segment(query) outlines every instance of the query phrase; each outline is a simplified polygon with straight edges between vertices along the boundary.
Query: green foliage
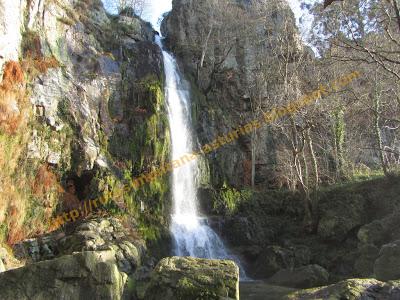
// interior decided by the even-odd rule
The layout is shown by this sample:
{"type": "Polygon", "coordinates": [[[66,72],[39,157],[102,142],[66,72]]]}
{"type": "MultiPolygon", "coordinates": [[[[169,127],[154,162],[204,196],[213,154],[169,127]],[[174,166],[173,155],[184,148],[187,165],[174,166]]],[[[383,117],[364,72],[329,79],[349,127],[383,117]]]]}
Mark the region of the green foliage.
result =
{"type": "Polygon", "coordinates": [[[218,213],[222,213],[228,215],[232,215],[237,212],[239,206],[245,203],[250,199],[252,195],[252,191],[246,190],[239,191],[232,187],[229,187],[225,182],[221,190],[220,190],[213,203],[213,210],[218,213]]]}
{"type": "Polygon", "coordinates": [[[376,170],[368,168],[367,166],[358,166],[353,169],[353,171],[352,176],[350,180],[350,182],[360,182],[375,179],[377,179],[385,176],[383,170],[381,169],[376,170]]]}
{"type": "Polygon", "coordinates": [[[1,223],[0,226],[0,245],[4,243],[7,239],[8,228],[7,224],[3,223],[1,223]]]}

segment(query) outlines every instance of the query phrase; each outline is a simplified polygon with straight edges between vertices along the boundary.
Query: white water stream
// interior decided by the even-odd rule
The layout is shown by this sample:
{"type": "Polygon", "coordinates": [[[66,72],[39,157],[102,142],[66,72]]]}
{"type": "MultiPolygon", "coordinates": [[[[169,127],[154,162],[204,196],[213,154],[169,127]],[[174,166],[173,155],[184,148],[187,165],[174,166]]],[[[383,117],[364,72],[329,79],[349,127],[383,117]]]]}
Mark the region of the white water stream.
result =
{"type": "MultiPolygon", "coordinates": [[[[229,255],[224,244],[212,228],[208,225],[207,218],[200,216],[198,209],[197,190],[196,186],[197,166],[197,160],[193,160],[173,170],[172,179],[173,212],[171,230],[174,240],[174,254],[178,256],[188,256],[213,259],[231,259],[235,261],[241,269],[241,276],[246,277],[238,259],[234,255],[229,255]]],[[[164,62],[165,76],[166,80],[165,85],[165,93],[167,105],[170,128],[172,148],[172,160],[178,160],[185,155],[193,152],[193,138],[191,122],[191,111],[190,94],[187,85],[185,81],[179,72],[176,61],[173,56],[163,49],[161,38],[157,34],[156,41],[162,50],[164,62]]]]}

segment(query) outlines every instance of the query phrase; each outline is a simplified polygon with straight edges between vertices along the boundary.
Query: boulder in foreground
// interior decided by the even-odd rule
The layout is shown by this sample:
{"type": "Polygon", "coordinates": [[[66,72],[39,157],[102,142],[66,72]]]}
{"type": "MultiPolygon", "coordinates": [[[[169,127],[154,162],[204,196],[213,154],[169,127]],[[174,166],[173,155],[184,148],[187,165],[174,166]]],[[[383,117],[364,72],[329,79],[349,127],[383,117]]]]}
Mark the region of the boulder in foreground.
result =
{"type": "Polygon", "coordinates": [[[207,299],[239,299],[239,268],[233,261],[225,260],[212,260],[187,257],[169,257],[161,260],[156,267],[152,275],[152,277],[146,292],[145,300],[184,300],[207,299]]]}
{"type": "Polygon", "coordinates": [[[378,259],[375,261],[374,268],[374,272],[377,279],[384,281],[399,279],[400,277],[400,240],[382,246],[381,250],[380,250],[378,259]]]}
{"type": "Polygon", "coordinates": [[[36,263],[17,269],[5,272],[0,274],[0,299],[4,300],[53,299],[63,299],[67,300],[86,299],[113,299],[117,300],[122,298],[127,275],[118,271],[114,251],[94,251],[92,252],[85,252],[68,255],[52,260],[44,261],[36,263]]]}
{"type": "Polygon", "coordinates": [[[400,281],[394,281],[386,283],[373,279],[350,279],[328,286],[298,291],[291,294],[283,299],[298,300],[325,299],[334,300],[340,300],[344,299],[351,300],[375,299],[384,300],[393,300],[400,299],[400,281]]]}

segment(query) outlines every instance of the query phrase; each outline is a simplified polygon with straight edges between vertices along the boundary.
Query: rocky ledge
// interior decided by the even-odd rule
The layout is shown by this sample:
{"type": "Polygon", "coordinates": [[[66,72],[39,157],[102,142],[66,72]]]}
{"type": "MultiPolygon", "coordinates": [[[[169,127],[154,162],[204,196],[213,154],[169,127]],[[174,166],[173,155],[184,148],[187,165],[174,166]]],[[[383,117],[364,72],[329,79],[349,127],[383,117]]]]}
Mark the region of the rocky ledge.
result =
{"type": "Polygon", "coordinates": [[[117,218],[94,218],[72,224],[62,232],[58,231],[22,242],[14,246],[14,252],[19,259],[26,261],[26,266],[0,273],[0,299],[139,299],[153,300],[164,299],[239,299],[239,270],[233,261],[172,257],[163,259],[154,267],[156,259],[149,255],[145,243],[135,231],[134,226],[130,226],[129,231],[117,218]]]}

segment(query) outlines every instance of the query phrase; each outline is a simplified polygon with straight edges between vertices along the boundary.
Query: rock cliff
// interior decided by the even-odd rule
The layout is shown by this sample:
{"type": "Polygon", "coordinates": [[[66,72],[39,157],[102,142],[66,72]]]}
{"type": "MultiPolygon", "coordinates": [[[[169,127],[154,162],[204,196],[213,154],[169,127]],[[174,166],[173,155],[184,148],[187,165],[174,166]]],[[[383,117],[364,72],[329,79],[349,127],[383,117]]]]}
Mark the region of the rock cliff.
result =
{"type": "MultiPolygon", "coordinates": [[[[273,99],[283,90],[283,78],[277,78],[275,66],[282,55],[290,58],[289,68],[296,64],[297,57],[305,52],[296,28],[293,14],[286,1],[237,1],[221,1],[215,2],[207,0],[195,1],[175,0],[171,11],[164,20],[161,31],[166,38],[166,43],[178,58],[193,87],[192,91],[194,123],[201,144],[206,144],[240,126],[244,125],[260,116],[255,112],[258,107],[267,111],[278,102],[266,100],[273,99]],[[282,53],[283,47],[278,46],[282,39],[291,47],[287,53],[282,53]]],[[[272,183],[268,177],[276,177],[274,170],[277,164],[277,150],[273,140],[279,137],[267,128],[260,128],[255,136],[250,134],[229,145],[220,148],[208,156],[209,168],[204,167],[204,184],[207,180],[214,186],[221,186],[225,182],[238,188],[251,185],[252,151],[256,151],[255,170],[255,177],[258,185],[267,186],[272,183]]]]}
{"type": "MultiPolygon", "coordinates": [[[[170,202],[168,176],[155,180],[136,191],[131,188],[132,178],[151,170],[169,159],[170,141],[164,99],[164,73],[161,49],[153,42],[155,33],[150,25],[128,11],[117,15],[107,14],[100,0],[40,0],[18,1],[0,0],[0,74],[2,78],[0,85],[0,226],[0,299],[151,299],[158,291],[145,292],[160,283],[149,277],[157,259],[170,251],[168,227],[170,202]],[[87,199],[104,199],[102,207],[98,203],[87,219],[74,222],[65,217],[68,198],[85,204],[87,199]],[[58,214],[64,224],[59,231],[60,222],[54,219],[58,214]],[[105,213],[119,218],[104,217],[105,213]]],[[[200,266],[210,266],[210,272],[203,275],[201,270],[196,270],[199,280],[206,278],[201,287],[193,290],[188,285],[185,291],[195,297],[204,292],[238,299],[238,269],[233,262],[199,261],[200,266]],[[216,279],[210,274],[223,265],[222,278],[216,279]]],[[[162,273],[163,278],[173,276],[173,269],[162,273]]],[[[181,283],[193,284],[185,277],[181,283]]],[[[189,260],[196,266],[197,259],[189,260]]]]}
{"type": "MultiPolygon", "coordinates": [[[[42,183],[43,177],[48,178],[46,187],[39,186],[25,189],[22,198],[23,207],[10,197],[1,207],[2,216],[14,208],[19,219],[24,220],[30,210],[36,210],[37,220],[44,225],[49,224],[51,214],[56,210],[68,180],[73,180],[79,200],[98,197],[107,192],[114,201],[109,209],[120,209],[134,216],[142,225],[143,233],[154,240],[161,235],[160,228],[168,222],[164,217],[168,212],[168,178],[163,178],[136,193],[132,190],[124,190],[131,195],[123,194],[124,187],[133,177],[158,165],[169,157],[169,134],[164,101],[162,56],[159,47],[153,43],[154,33],[150,24],[135,16],[124,15],[116,16],[107,15],[101,1],[51,0],[15,1],[2,0],[0,4],[1,32],[1,64],[5,64],[2,88],[10,100],[1,103],[1,125],[6,129],[13,125],[13,132],[1,132],[4,153],[14,153],[13,161],[1,158],[3,170],[2,183],[7,186],[9,180],[10,188],[0,192],[8,194],[21,189],[11,177],[17,174],[21,187],[27,181],[42,183]],[[24,74],[18,83],[14,77],[12,83],[7,86],[11,66],[24,74]],[[16,119],[24,119],[17,127],[14,123],[16,119]],[[15,95],[21,91],[25,94],[14,100],[15,95]],[[146,213],[139,212],[141,206],[146,208],[146,213]]],[[[5,231],[6,239],[12,240],[10,232],[12,225],[9,219],[9,226],[5,231]]],[[[22,224],[18,224],[18,230],[22,231],[22,224]]],[[[46,229],[41,227],[36,233],[46,229]]]]}

